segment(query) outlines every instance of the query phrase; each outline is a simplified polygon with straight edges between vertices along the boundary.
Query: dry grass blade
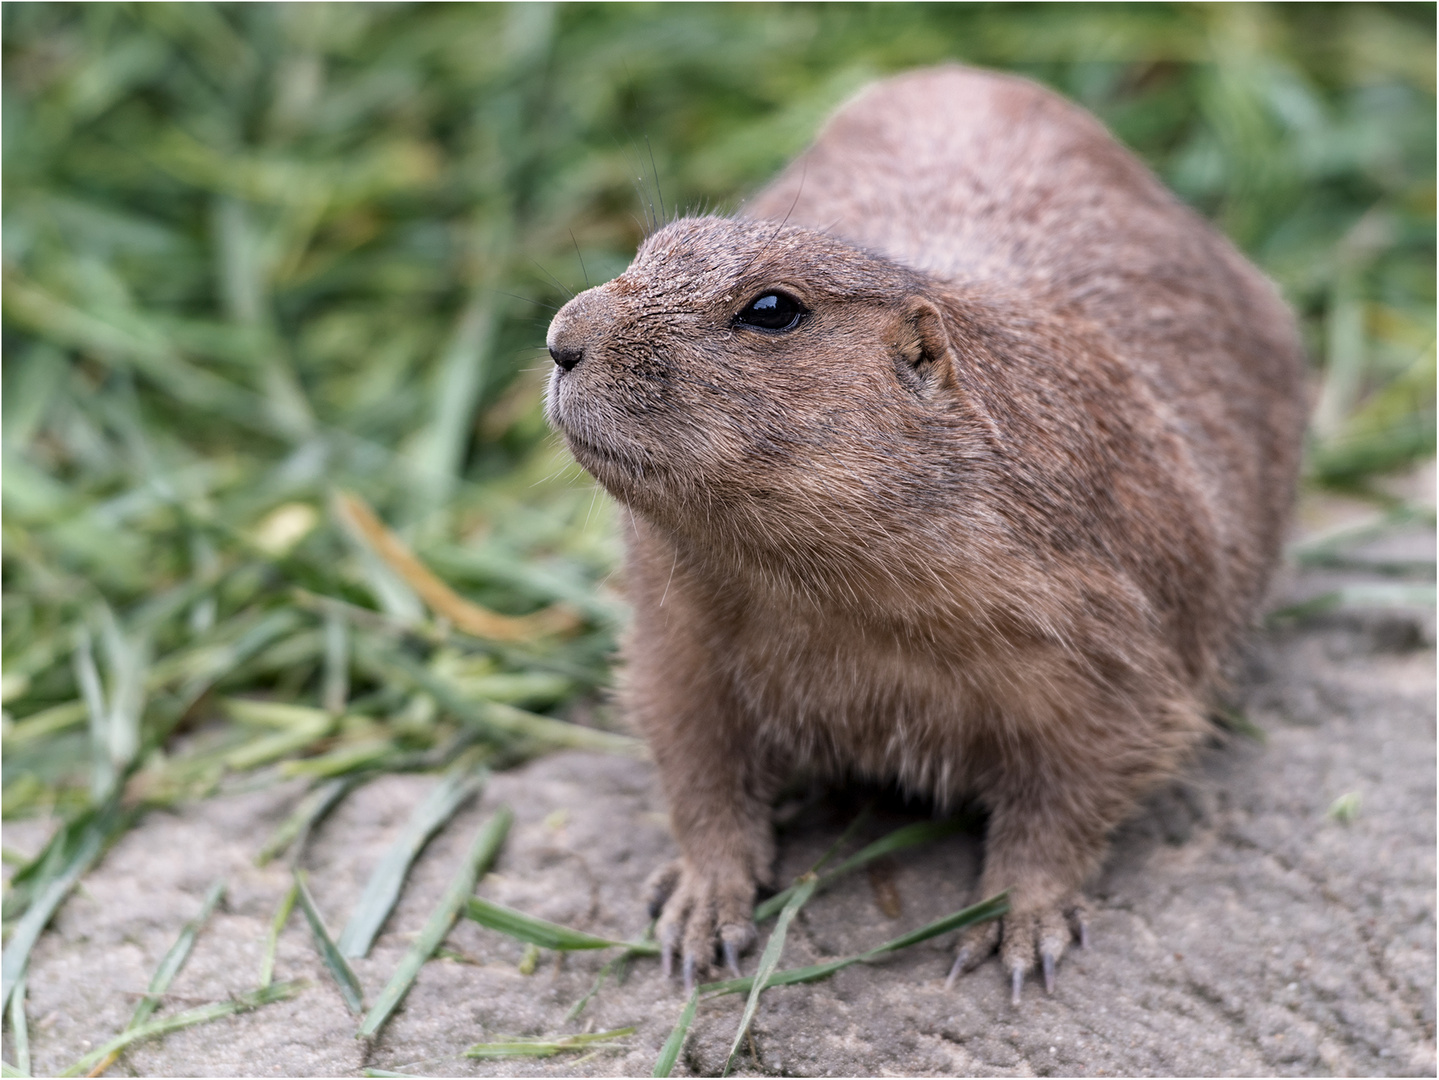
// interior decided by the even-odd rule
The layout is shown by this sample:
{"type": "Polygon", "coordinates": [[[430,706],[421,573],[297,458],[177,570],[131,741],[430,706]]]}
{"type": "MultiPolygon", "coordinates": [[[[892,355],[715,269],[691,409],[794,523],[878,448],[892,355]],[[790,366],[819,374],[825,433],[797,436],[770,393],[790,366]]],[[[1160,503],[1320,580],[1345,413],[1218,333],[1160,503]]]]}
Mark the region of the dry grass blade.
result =
{"type": "Polygon", "coordinates": [[[776,968],[780,959],[790,924],[796,914],[815,892],[819,880],[812,875],[807,875],[796,884],[795,889],[782,909],[762,955],[742,1017],[722,1072],[722,1076],[728,1074],[740,1045],[749,1029],[758,1006],[760,995],[768,984],[767,980],[776,968]]]}
{"type": "Polygon", "coordinates": [[[651,1075],[655,1077],[669,1077],[672,1072],[695,1017],[700,990],[696,989],[691,994],[682,1010],[679,1018],[662,1048],[651,1075]]]}
{"type": "Polygon", "coordinates": [[[303,987],[303,983],[296,981],[276,984],[240,995],[230,1000],[199,1007],[153,1021],[133,1029],[129,1029],[87,1054],[60,1074],[63,1078],[86,1074],[96,1063],[136,1042],[199,1024],[213,1021],[234,1014],[248,1011],[292,997],[303,987]]]}
{"type": "Polygon", "coordinates": [[[414,944],[404,958],[361,1025],[357,1036],[368,1037],[376,1034],[408,991],[423,965],[441,944],[480,877],[494,860],[508,832],[513,816],[508,807],[501,807],[478,831],[462,863],[414,944]]]}
{"type": "Polygon", "coordinates": [[[271,985],[273,978],[273,972],[279,938],[292,913],[299,896],[299,884],[293,881],[282,898],[270,925],[261,964],[259,984],[262,988],[271,985]]]}
{"type": "Polygon", "coordinates": [[[468,762],[446,776],[413,812],[402,833],[386,852],[372,874],[338,941],[338,949],[345,957],[363,957],[367,955],[375,937],[398,899],[410,866],[433,834],[449,820],[460,807],[482,790],[488,775],[485,771],[475,772],[468,762]]]}
{"type": "Polygon", "coordinates": [[[598,1043],[606,1042],[633,1034],[637,1028],[633,1026],[601,1032],[576,1034],[557,1038],[520,1038],[475,1044],[465,1050],[465,1057],[489,1059],[516,1057],[550,1057],[562,1052],[587,1049],[598,1043]]]}
{"type": "Polygon", "coordinates": [[[579,951],[612,948],[624,948],[637,955],[658,955],[658,944],[653,942],[631,942],[602,938],[531,916],[478,897],[470,897],[466,902],[463,915],[485,926],[527,943],[559,951],[579,951]]]}
{"type": "Polygon", "coordinates": [[[385,527],[373,510],[356,495],[340,492],[335,499],[342,512],[375,553],[419,595],[435,614],[448,619],[459,629],[480,638],[501,641],[524,641],[547,635],[563,633],[576,629],[579,623],[573,614],[561,608],[553,607],[529,616],[509,617],[487,610],[461,598],[420,561],[402,540],[385,527]]]}
{"type": "MultiPolygon", "coordinates": [[[[967,826],[968,820],[962,817],[940,822],[920,822],[904,826],[868,845],[819,878],[817,887],[822,890],[842,876],[883,856],[931,842],[961,830],[967,826]]],[[[780,911],[798,887],[796,883],[757,905],[753,916],[756,922],[764,921],[780,911]]]]}
{"type": "Polygon", "coordinates": [[[298,892],[299,903],[307,919],[317,948],[326,967],[335,981],[348,1008],[357,1015],[363,1013],[363,989],[357,977],[335,945],[319,913],[309,892],[303,871],[296,869],[294,873],[294,884],[298,892]]]}

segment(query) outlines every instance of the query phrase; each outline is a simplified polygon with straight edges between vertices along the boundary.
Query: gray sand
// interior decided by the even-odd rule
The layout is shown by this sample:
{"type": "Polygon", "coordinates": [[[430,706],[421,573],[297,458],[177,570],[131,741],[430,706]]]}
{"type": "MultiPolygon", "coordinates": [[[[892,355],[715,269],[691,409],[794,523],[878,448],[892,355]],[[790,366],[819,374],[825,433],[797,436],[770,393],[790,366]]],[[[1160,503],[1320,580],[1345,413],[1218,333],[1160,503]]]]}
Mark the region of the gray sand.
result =
{"type": "MultiPolygon", "coordinates": [[[[1192,770],[1121,831],[1092,893],[1092,947],[1064,959],[1053,998],[1032,980],[1013,1009],[998,964],[990,962],[945,991],[952,935],[819,983],[767,992],[754,1025],[758,1061],[742,1050],[737,1071],[803,1075],[1435,1074],[1435,653],[1432,609],[1352,612],[1259,636],[1250,653],[1244,703],[1266,741],[1236,735],[1207,748],[1192,770]],[[1355,792],[1359,811],[1348,825],[1329,815],[1335,798],[1355,792]]],[[[607,985],[575,1023],[563,1019],[605,960],[602,954],[543,955],[533,975],[519,973],[522,945],[463,920],[446,942],[462,959],[432,960],[379,1039],[367,1045],[319,962],[298,912],[280,942],[276,977],[310,980],[297,998],[131,1048],[110,1075],[352,1075],[367,1067],[444,1075],[648,1075],[683,1001],[652,960],[636,960],[623,986],[607,985]],[[459,1055],[477,1040],[574,1031],[636,1026],[622,1046],[592,1054],[480,1063],[459,1055]]],[[[267,925],[289,880],[283,867],[255,868],[253,854],[301,793],[291,784],[154,813],[115,846],[61,910],[31,959],[28,1006],[36,1075],[56,1072],[121,1028],[163,954],[216,878],[228,878],[228,898],[205,929],[165,1011],[218,1000],[255,986],[267,925]]],[[[516,826],[481,895],[555,921],[609,936],[632,937],[644,929],[639,886],[654,866],[675,854],[650,764],[574,751],[493,778],[480,803],[460,814],[426,850],[372,955],[354,966],[372,1001],[434,905],[476,828],[500,802],[514,807],[516,826]]],[[[964,834],[853,875],[809,904],[796,921],[782,962],[786,968],[856,951],[964,906],[977,878],[979,839],[964,834]]],[[[304,859],[319,907],[337,933],[371,869],[435,779],[390,775],[353,794],[318,832],[304,859]]],[[[803,805],[780,834],[783,879],[805,869],[843,829],[863,793],[846,792],[803,805]]],[[[739,1018],[741,997],[704,1002],[676,1072],[718,1074],[739,1018]]],[[[925,814],[882,799],[864,841],[925,814]]],[[[1313,572],[1281,583],[1280,603],[1322,592],[1337,577],[1313,572]]],[[[6,845],[33,851],[43,825],[8,825],[6,845]]],[[[1433,558],[1432,532],[1388,542],[1433,558]]]]}

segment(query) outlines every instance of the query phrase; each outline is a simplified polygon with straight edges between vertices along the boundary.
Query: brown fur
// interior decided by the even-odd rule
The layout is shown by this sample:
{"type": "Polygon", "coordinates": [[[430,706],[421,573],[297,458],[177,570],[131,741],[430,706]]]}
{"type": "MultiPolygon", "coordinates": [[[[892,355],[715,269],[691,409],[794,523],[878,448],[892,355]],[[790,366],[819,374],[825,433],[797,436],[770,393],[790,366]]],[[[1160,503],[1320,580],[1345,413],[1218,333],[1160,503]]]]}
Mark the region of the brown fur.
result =
{"type": "MultiPolygon", "coordinates": [[[[748,944],[755,888],[771,874],[769,803],[779,781],[799,765],[897,783],[944,803],[972,796],[991,812],[982,894],[1012,888],[1003,959],[1017,973],[1064,950],[1081,883],[1101,858],[1106,833],[1194,745],[1224,656],[1260,601],[1290,507],[1303,419],[1301,355],[1291,320],[1271,285],[1082,111],[1026,80],[947,66],[873,85],[834,117],[811,149],[735,219],[683,218],[652,234],[620,278],[576,297],[554,318],[548,343],[558,358],[547,406],[578,460],[628,508],[628,580],[636,616],[624,648],[623,707],[653,746],[683,855],[660,926],[669,950],[683,944],[689,971],[707,965],[716,934],[732,947],[748,944]],[[776,288],[800,298],[811,314],[793,331],[766,333],[733,321],[750,300],[776,288]]],[[[981,932],[965,940],[970,964],[993,942],[981,932]]]]}

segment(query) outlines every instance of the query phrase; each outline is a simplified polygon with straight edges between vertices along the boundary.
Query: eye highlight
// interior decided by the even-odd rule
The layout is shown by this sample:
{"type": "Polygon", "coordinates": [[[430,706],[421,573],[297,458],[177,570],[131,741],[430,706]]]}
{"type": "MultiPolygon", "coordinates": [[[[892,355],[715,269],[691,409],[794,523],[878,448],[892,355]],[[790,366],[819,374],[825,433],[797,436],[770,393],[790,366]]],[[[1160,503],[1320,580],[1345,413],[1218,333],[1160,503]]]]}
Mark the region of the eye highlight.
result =
{"type": "Polygon", "coordinates": [[[797,299],[784,292],[770,291],[757,297],[735,316],[736,323],[768,331],[779,332],[791,330],[798,326],[808,312],[797,299]]]}

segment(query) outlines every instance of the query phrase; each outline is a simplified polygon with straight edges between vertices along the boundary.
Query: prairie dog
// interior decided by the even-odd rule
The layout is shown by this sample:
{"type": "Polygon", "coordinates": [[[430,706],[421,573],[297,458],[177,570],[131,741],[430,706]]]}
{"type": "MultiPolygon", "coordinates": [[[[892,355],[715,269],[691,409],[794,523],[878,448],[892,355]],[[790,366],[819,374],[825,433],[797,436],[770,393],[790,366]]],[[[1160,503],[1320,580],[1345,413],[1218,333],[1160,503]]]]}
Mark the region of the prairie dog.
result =
{"type": "Polygon", "coordinates": [[[734,218],[683,217],[650,234],[624,274],[569,301],[550,324],[547,412],[577,458],[627,509],[627,580],[636,615],[623,647],[622,706],[653,747],[683,858],[656,879],[663,958],[691,983],[721,951],[732,969],[753,939],[752,904],[774,861],[769,803],[795,767],[886,780],[945,804],[972,798],[990,813],[980,896],[1010,889],[1010,914],[961,936],[951,978],[999,948],[1017,1002],[1024,974],[1040,963],[1047,988],[1073,935],[1085,938],[1082,884],[1103,856],[1107,833],[1206,731],[1206,704],[1228,650],[1253,616],[1278,553],[1294,489],[1304,417],[1302,353],[1291,317],[1271,284],[1080,108],[1021,78],[950,66],[913,72],[872,85],[833,116],[812,147],[734,218]]]}

